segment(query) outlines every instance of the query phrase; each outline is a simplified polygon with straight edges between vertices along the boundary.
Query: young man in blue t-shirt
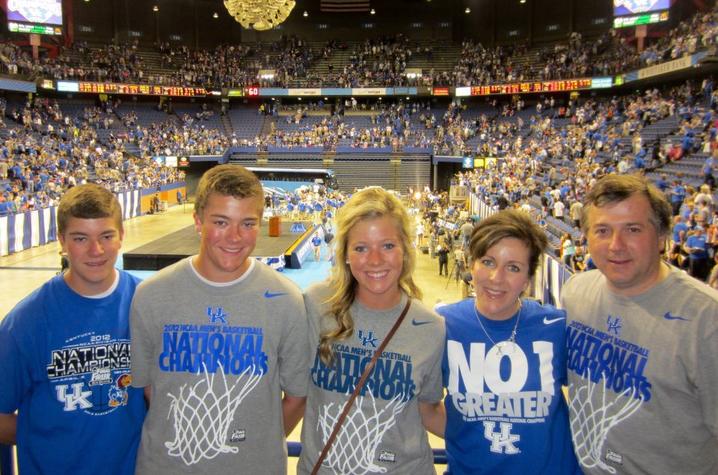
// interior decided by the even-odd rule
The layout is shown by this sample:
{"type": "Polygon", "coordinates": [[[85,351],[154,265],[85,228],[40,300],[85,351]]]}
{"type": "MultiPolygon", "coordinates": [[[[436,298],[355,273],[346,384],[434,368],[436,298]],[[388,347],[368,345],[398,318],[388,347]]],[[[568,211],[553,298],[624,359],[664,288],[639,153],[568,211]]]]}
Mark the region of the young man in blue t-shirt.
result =
{"type": "Polygon", "coordinates": [[[138,280],[130,275],[113,268],[123,239],[121,208],[114,194],[98,185],[90,184],[71,188],[60,201],[57,220],[59,241],[70,264],[68,271],[53,278],[20,302],[0,323],[0,440],[3,444],[17,444],[19,469],[23,475],[53,473],[130,475],[134,473],[136,454],[146,408],[142,391],[131,387],[129,321],[129,308],[138,280]]]}

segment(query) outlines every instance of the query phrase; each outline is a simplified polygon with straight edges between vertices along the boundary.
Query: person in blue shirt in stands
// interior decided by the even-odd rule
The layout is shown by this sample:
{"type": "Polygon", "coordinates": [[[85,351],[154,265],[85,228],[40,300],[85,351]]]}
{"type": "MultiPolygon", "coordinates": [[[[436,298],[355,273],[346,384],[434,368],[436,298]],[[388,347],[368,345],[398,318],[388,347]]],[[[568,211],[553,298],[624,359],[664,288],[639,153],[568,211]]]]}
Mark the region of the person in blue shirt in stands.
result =
{"type": "Polygon", "coordinates": [[[697,225],[689,233],[683,248],[687,252],[689,260],[689,274],[694,277],[705,282],[709,272],[709,263],[706,240],[706,236],[704,229],[701,225],[697,225]]]}

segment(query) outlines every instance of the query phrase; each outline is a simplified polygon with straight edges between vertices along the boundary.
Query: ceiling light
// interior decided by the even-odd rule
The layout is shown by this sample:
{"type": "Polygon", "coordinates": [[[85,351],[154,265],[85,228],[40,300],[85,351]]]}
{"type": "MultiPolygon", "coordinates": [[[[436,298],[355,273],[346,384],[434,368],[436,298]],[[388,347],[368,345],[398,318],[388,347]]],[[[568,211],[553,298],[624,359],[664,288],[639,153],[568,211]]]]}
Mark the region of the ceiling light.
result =
{"type": "Polygon", "coordinates": [[[295,0],[224,0],[224,4],[231,16],[245,28],[261,31],[272,29],[286,20],[295,5],[295,0]]]}

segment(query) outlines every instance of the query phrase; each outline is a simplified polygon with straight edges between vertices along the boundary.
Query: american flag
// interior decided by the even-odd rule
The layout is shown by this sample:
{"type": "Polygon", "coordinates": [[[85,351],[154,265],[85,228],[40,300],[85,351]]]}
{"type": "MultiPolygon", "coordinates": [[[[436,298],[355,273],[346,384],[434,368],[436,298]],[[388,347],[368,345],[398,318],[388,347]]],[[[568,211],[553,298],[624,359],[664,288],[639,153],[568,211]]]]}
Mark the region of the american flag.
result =
{"type": "Polygon", "coordinates": [[[370,0],[320,0],[320,11],[325,12],[336,12],[340,13],[359,12],[366,12],[370,10],[370,0]]]}

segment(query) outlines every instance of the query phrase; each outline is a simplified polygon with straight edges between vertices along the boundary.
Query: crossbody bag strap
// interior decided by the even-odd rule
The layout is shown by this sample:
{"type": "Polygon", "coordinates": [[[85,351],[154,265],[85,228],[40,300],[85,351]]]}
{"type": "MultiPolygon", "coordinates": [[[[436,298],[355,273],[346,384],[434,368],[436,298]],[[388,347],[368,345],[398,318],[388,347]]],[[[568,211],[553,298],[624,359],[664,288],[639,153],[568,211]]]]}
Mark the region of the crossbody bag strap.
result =
{"type": "Polygon", "coordinates": [[[382,342],[365,369],[361,377],[349,399],[345,404],[342,412],[336,422],[332,431],[323,448],[321,453],[314,466],[311,474],[316,475],[320,468],[339,432],[355,400],[358,396],[372,371],[378,359],[393,336],[408,312],[411,302],[411,298],[408,298],[407,302],[400,315],[382,342]]]}

